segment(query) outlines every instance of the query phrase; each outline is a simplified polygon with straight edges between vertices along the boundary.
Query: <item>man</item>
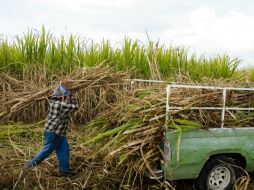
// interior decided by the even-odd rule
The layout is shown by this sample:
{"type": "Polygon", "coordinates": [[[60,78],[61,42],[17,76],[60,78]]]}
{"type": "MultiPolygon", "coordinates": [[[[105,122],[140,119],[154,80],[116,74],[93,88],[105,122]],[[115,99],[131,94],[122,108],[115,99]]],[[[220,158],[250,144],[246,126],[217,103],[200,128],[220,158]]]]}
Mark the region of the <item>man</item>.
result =
{"type": "Polygon", "coordinates": [[[66,137],[67,127],[68,129],[69,112],[78,110],[78,104],[77,100],[65,86],[59,85],[54,91],[50,99],[50,105],[48,114],[44,128],[45,129],[44,134],[44,147],[33,159],[28,162],[27,167],[32,168],[40,163],[46,158],[54,151],[56,151],[57,158],[59,162],[60,173],[64,176],[75,175],[75,172],[70,169],[69,164],[69,145],[66,137]]]}

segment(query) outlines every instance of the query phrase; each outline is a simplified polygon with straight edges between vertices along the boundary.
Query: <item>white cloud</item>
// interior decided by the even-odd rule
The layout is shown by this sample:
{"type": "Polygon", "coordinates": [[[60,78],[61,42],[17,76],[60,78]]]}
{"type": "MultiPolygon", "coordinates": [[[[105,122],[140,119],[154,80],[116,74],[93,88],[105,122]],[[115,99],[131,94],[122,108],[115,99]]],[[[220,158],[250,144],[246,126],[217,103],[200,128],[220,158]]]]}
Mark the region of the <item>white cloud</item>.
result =
{"type": "MultiPolygon", "coordinates": [[[[229,12],[227,15],[221,15],[213,9],[208,7],[202,7],[194,10],[188,14],[186,16],[185,22],[181,23],[183,24],[174,29],[168,28],[160,35],[161,41],[167,43],[172,42],[177,45],[184,45],[188,47],[193,47],[199,53],[205,53],[209,55],[214,54],[228,53],[230,55],[239,57],[244,59],[243,52],[249,52],[254,51],[254,38],[252,37],[254,32],[254,15],[246,15],[242,13],[234,11],[229,12]]],[[[249,61],[254,61],[254,59],[250,60],[250,56],[244,56],[248,57],[249,61]]]]}
{"type": "Polygon", "coordinates": [[[196,10],[193,11],[189,16],[189,20],[191,25],[197,26],[201,26],[199,25],[203,23],[205,24],[212,21],[214,18],[215,20],[216,15],[216,11],[215,10],[208,7],[203,7],[205,8],[200,8],[196,10]]]}

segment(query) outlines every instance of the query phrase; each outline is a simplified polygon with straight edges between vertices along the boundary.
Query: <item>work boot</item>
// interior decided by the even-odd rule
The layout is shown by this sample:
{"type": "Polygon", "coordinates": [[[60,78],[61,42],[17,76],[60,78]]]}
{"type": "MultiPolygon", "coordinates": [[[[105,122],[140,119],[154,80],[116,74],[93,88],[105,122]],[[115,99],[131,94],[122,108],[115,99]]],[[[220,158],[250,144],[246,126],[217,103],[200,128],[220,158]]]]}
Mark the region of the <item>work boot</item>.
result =
{"type": "Polygon", "coordinates": [[[31,170],[31,167],[30,167],[28,162],[27,162],[23,165],[22,170],[22,174],[24,178],[31,170]]]}
{"type": "Polygon", "coordinates": [[[72,169],[71,169],[67,171],[60,171],[60,175],[66,177],[76,176],[78,173],[76,170],[72,169]]]}

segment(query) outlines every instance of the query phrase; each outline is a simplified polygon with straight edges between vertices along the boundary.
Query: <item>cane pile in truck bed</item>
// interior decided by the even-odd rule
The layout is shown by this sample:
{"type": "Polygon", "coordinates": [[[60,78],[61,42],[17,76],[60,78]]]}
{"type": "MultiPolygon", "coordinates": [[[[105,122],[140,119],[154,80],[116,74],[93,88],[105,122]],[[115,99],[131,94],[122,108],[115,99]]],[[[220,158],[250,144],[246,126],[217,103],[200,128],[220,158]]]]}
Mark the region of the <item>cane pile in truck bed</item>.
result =
{"type": "MultiPolygon", "coordinates": [[[[141,89],[134,89],[133,91],[123,94],[116,104],[110,109],[102,113],[85,128],[89,131],[89,138],[84,140],[83,145],[94,149],[92,156],[96,155],[100,155],[105,165],[109,165],[113,164],[111,170],[118,172],[123,184],[127,182],[130,174],[135,174],[138,176],[132,181],[139,181],[143,175],[145,171],[153,171],[154,167],[163,156],[160,148],[163,132],[168,128],[173,128],[179,131],[202,128],[212,128],[221,126],[221,111],[203,110],[190,110],[187,108],[191,106],[200,107],[222,107],[222,94],[221,90],[211,91],[213,90],[197,90],[183,89],[173,90],[169,100],[171,106],[182,106],[183,110],[169,110],[169,122],[165,125],[166,94],[165,89],[165,85],[148,87],[141,89]]],[[[253,111],[232,111],[225,114],[225,127],[240,127],[253,126],[253,111]]],[[[253,106],[254,100],[254,93],[241,91],[239,92],[229,92],[227,95],[228,100],[226,106],[231,107],[249,107],[253,106]]]]}

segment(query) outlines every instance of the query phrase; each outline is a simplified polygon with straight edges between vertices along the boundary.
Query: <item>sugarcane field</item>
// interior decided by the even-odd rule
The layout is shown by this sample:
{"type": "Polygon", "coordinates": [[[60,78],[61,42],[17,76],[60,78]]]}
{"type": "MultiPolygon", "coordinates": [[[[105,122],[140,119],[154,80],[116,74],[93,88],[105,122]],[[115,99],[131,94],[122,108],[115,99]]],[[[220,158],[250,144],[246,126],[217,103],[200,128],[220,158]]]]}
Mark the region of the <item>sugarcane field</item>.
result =
{"type": "Polygon", "coordinates": [[[16,189],[25,190],[35,189],[48,190],[57,189],[61,190],[70,189],[112,190],[117,189],[129,190],[154,189],[181,190],[221,189],[248,190],[254,189],[253,171],[254,171],[254,93],[254,67],[238,67],[242,60],[225,54],[209,57],[189,52],[185,47],[163,45],[159,42],[150,41],[146,46],[139,41],[126,37],[116,46],[106,39],[98,43],[91,39],[84,41],[80,35],[55,36],[43,27],[39,32],[29,30],[11,41],[0,34],[0,190],[16,189]],[[56,144],[52,149],[48,139],[52,134],[68,143],[60,148],[56,144]],[[51,107],[58,105],[71,107],[74,111],[65,111],[55,120],[57,108],[51,107]],[[66,155],[59,149],[67,149],[66,155]]]}

